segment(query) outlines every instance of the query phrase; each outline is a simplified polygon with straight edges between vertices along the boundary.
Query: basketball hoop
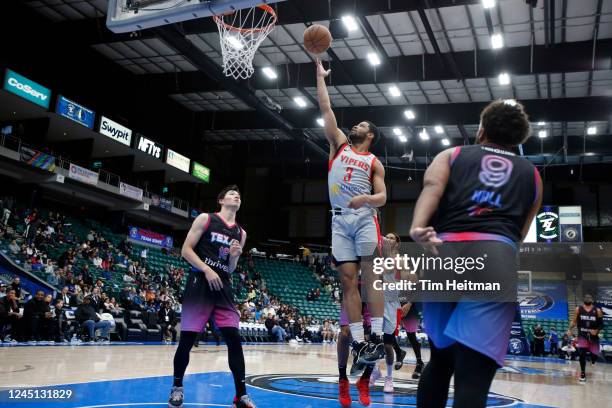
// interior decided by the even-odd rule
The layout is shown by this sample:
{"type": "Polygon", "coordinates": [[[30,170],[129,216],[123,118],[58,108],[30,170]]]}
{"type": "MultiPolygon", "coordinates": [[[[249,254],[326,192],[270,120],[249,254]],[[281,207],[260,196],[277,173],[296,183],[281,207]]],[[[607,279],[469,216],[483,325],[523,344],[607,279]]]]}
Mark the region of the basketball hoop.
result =
{"type": "Polygon", "coordinates": [[[260,45],[274,28],[277,18],[275,11],[269,5],[259,5],[254,7],[236,11],[228,14],[212,16],[218,27],[223,60],[223,71],[226,76],[236,79],[246,79],[251,77],[254,72],[253,61],[255,53],[260,45]]]}

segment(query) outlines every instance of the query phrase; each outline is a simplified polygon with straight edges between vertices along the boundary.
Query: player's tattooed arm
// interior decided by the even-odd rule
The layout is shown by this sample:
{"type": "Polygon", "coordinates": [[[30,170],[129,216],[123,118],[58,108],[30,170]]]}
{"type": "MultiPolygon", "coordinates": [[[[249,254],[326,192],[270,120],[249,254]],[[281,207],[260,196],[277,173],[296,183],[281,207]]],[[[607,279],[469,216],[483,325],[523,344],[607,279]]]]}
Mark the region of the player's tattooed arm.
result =
{"type": "Polygon", "coordinates": [[[331,107],[331,103],[327,89],[325,78],[330,74],[331,70],[325,70],[320,59],[318,57],[316,61],[317,73],[317,93],[320,109],[324,123],[324,131],[327,139],[330,145],[330,160],[332,160],[340,146],[345,143],[347,143],[347,137],[338,127],[335,115],[331,107]]]}
{"type": "Polygon", "coordinates": [[[247,235],[245,230],[243,228],[242,233],[241,243],[236,240],[233,241],[230,248],[229,270],[230,274],[234,272],[237,266],[237,263],[239,259],[245,244],[247,235]]]}

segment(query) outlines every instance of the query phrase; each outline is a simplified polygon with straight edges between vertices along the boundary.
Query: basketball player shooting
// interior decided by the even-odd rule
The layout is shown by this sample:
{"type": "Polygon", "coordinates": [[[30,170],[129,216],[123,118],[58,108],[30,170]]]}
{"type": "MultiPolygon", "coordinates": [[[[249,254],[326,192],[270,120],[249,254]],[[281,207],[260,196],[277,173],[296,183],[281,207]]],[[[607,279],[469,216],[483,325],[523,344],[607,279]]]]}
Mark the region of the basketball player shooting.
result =
{"type": "Polygon", "coordinates": [[[354,364],[359,363],[371,365],[385,356],[381,338],[382,333],[384,300],[382,291],[374,291],[373,284],[376,278],[374,274],[371,261],[362,261],[362,257],[371,257],[380,245],[381,241],[376,209],[386,204],[385,172],[381,162],[368,150],[379,134],[375,125],[368,121],[361,122],[352,128],[348,137],[338,128],[336,119],[332,109],[325,81],[330,72],[324,68],[319,58],[317,61],[317,85],[319,106],[323,117],[325,134],[330,146],[328,184],[330,201],[332,208],[332,253],[341,278],[343,294],[341,325],[349,325],[353,341],[354,364]],[[362,273],[362,286],[366,291],[368,307],[372,317],[372,333],[368,342],[365,341],[361,315],[362,301],[358,288],[359,269],[362,273]]]}
{"type": "Polygon", "coordinates": [[[189,355],[197,334],[201,332],[211,316],[219,328],[227,345],[229,366],[233,376],[235,388],[233,408],[256,408],[254,404],[246,393],[244,356],[239,331],[239,313],[236,309],[231,281],[231,275],[235,269],[246,240],[246,232],[236,223],[236,216],[241,204],[241,197],[237,186],[233,185],[227,187],[218,194],[218,202],[221,207],[220,213],[201,214],[194,221],[182,248],[182,255],[192,266],[183,295],[182,328],[178,347],[174,359],[174,378],[168,408],[182,408],[184,398],[183,379],[189,360],[189,355]]]}

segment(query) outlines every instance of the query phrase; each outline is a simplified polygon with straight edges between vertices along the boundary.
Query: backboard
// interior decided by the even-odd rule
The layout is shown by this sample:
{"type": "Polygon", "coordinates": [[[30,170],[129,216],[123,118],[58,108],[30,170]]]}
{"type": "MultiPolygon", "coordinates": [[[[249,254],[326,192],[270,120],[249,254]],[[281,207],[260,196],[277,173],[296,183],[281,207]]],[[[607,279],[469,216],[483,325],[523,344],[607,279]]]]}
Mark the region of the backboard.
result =
{"type": "Polygon", "coordinates": [[[281,2],[285,0],[164,0],[109,0],[107,16],[107,28],[116,33],[122,33],[136,31],[198,18],[208,17],[255,6],[259,4],[269,4],[281,2]]]}

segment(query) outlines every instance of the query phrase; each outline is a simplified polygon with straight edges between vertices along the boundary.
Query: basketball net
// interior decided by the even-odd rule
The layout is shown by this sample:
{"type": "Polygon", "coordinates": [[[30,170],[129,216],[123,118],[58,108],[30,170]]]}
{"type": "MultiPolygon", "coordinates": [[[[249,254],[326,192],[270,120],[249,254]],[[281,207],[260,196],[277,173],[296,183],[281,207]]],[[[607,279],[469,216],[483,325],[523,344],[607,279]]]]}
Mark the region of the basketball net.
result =
{"type": "Polygon", "coordinates": [[[255,53],[260,45],[274,28],[277,18],[275,11],[269,5],[261,5],[254,7],[240,10],[224,15],[212,16],[218,27],[223,61],[223,71],[226,76],[236,79],[246,79],[251,77],[254,72],[253,61],[255,53]]]}

